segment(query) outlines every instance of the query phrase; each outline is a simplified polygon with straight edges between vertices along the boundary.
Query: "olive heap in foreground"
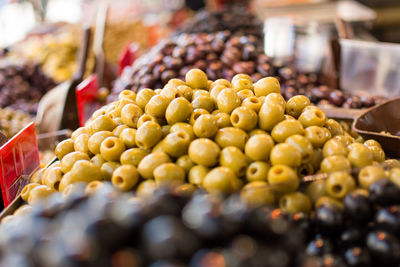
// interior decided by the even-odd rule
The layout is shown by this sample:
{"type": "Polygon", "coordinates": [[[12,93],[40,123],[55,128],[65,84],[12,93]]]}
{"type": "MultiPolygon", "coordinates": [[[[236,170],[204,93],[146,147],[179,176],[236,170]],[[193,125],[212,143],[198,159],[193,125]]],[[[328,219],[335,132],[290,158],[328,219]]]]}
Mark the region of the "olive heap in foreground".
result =
{"type": "Polygon", "coordinates": [[[110,181],[120,191],[137,191],[138,196],[150,196],[156,187],[162,185],[174,186],[176,190],[193,191],[197,188],[203,188],[207,191],[225,194],[241,191],[241,196],[248,204],[257,206],[265,204],[278,205],[286,211],[308,213],[322,202],[341,200],[348,193],[358,188],[366,190],[377,179],[388,177],[399,186],[398,171],[387,175],[381,167],[373,166],[385,160],[385,154],[380,145],[374,140],[363,141],[359,136],[356,141],[336,120],[328,119],[318,107],[311,106],[308,98],[296,95],[286,102],[279,93],[280,86],[277,80],[271,77],[263,78],[253,84],[249,76],[242,74],[237,75],[230,81],[222,79],[209,81],[205,73],[198,69],[193,69],[187,73],[185,80],[173,79],[161,90],[144,89],[137,94],[129,90],[121,92],[118,101],[109,104],[95,112],[86,126],[76,130],[71,138],[60,143],[54,151],[59,160],[46,169],[39,171],[22,192],[22,198],[30,204],[54,192],[68,190],[71,184],[78,182],[87,182],[93,189],[103,181],[110,181]],[[315,181],[305,188],[299,187],[302,176],[320,172],[331,173],[326,181],[315,181]],[[350,174],[351,168],[362,168],[359,177],[353,178],[350,174]]]}

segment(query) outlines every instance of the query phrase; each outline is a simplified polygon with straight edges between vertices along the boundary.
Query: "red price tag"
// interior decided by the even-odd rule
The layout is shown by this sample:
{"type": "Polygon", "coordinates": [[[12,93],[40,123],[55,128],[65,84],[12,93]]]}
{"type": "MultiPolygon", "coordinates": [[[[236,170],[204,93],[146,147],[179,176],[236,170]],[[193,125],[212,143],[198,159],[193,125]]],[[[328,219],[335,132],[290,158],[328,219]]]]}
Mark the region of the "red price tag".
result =
{"type": "Polygon", "coordinates": [[[99,89],[98,85],[97,76],[93,74],[80,83],[76,88],[76,93],[78,113],[80,126],[84,126],[85,122],[88,120],[95,110],[96,110],[102,105],[97,101],[97,97],[99,89]]]}
{"type": "Polygon", "coordinates": [[[0,148],[0,164],[1,168],[0,175],[0,181],[3,200],[5,207],[11,203],[18,195],[22,190],[25,185],[29,183],[31,175],[40,168],[39,152],[37,142],[34,123],[32,122],[22,130],[0,148]]]}
{"type": "Polygon", "coordinates": [[[125,67],[133,64],[137,57],[137,54],[139,49],[139,45],[136,43],[128,43],[125,47],[122,52],[119,56],[119,74],[120,76],[122,72],[125,67]]]}

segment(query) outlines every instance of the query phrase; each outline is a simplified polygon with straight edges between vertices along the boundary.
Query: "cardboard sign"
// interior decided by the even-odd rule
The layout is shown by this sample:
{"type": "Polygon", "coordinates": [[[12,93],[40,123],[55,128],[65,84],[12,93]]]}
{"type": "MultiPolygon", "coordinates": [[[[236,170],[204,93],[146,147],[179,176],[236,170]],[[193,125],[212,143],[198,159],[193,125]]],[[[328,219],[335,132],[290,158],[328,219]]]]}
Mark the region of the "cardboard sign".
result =
{"type": "Polygon", "coordinates": [[[133,64],[137,57],[137,54],[139,49],[139,45],[136,43],[128,43],[123,50],[119,56],[119,74],[120,76],[122,72],[125,67],[133,64]]]}
{"type": "Polygon", "coordinates": [[[39,154],[34,123],[32,122],[11,139],[2,146],[0,148],[0,182],[4,207],[7,207],[19,194],[22,190],[24,186],[30,182],[30,178],[33,173],[40,168],[40,163],[39,154]]]}
{"type": "Polygon", "coordinates": [[[80,83],[76,88],[76,93],[78,113],[80,126],[84,126],[85,122],[88,120],[95,110],[96,110],[102,105],[97,101],[97,97],[99,89],[98,85],[97,76],[93,74],[80,83]]]}

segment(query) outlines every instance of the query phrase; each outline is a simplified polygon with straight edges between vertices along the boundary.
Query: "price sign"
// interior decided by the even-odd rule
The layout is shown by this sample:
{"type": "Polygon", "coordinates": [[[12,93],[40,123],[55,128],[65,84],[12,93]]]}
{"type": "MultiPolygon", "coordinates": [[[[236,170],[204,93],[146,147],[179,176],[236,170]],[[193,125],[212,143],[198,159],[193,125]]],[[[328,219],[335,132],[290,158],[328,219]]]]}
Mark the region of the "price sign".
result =
{"type": "Polygon", "coordinates": [[[139,45],[136,43],[128,43],[125,47],[122,52],[119,56],[119,74],[120,76],[122,72],[125,67],[133,64],[137,57],[137,54],[139,49],[139,45]]]}
{"type": "Polygon", "coordinates": [[[7,207],[19,194],[22,190],[24,186],[30,182],[30,178],[33,173],[40,168],[39,152],[37,142],[34,123],[32,122],[23,129],[10,140],[0,147],[0,182],[4,207],[7,207]]]}
{"type": "Polygon", "coordinates": [[[80,126],[84,126],[85,122],[88,120],[95,110],[96,110],[102,105],[97,101],[97,97],[99,90],[97,76],[93,74],[80,83],[76,88],[76,94],[78,113],[80,126]]]}

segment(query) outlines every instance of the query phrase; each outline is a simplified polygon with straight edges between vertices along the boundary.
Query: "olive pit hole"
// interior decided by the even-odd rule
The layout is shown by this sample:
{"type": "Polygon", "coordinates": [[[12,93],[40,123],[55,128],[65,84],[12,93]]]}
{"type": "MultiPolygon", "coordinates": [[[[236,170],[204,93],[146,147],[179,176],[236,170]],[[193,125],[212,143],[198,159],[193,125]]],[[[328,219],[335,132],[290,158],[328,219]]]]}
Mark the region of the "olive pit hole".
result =
{"type": "Polygon", "coordinates": [[[316,112],[315,110],[315,115],[320,119],[324,118],[323,117],[323,115],[321,111],[317,110],[316,112]]]}
{"type": "Polygon", "coordinates": [[[239,122],[239,116],[237,114],[233,114],[235,115],[232,115],[232,121],[235,125],[236,124],[239,122]]]}
{"type": "Polygon", "coordinates": [[[54,189],[58,191],[59,189],[60,181],[58,181],[54,183],[54,189]]]}
{"type": "Polygon", "coordinates": [[[257,173],[258,169],[254,167],[250,168],[249,172],[250,170],[250,174],[254,175],[255,174],[257,173]]]}
{"type": "Polygon", "coordinates": [[[251,98],[250,101],[250,102],[255,104],[259,103],[259,100],[255,98],[251,98]]]}
{"type": "Polygon", "coordinates": [[[274,170],[277,175],[282,174],[283,173],[283,169],[281,168],[275,168],[275,170],[274,170]]]}
{"type": "Polygon", "coordinates": [[[338,194],[342,192],[343,188],[340,184],[336,184],[332,186],[332,189],[333,193],[338,194]]]}
{"type": "Polygon", "coordinates": [[[115,142],[112,140],[108,140],[105,144],[105,145],[107,148],[111,148],[115,146],[115,142]]]}
{"type": "Polygon", "coordinates": [[[118,184],[122,184],[123,182],[123,178],[121,176],[117,176],[115,179],[115,183],[118,184]]]}

